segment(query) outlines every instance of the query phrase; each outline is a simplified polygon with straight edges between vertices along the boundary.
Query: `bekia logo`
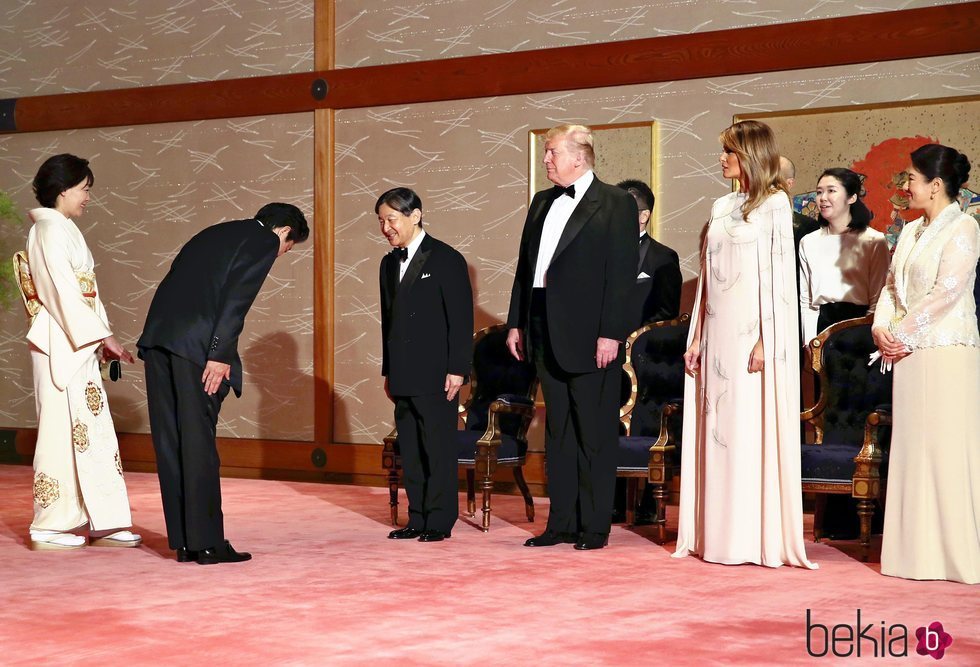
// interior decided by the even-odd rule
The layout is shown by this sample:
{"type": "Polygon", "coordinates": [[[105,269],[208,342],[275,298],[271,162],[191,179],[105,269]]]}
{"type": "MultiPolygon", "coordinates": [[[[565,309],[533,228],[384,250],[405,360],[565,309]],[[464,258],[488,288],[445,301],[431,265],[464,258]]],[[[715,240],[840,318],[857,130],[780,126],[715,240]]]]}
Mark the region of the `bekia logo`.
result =
{"type": "MultiPolygon", "coordinates": [[[[829,653],[837,657],[904,657],[909,655],[909,628],[902,623],[888,624],[884,621],[863,623],[861,610],[857,608],[855,625],[841,624],[830,626],[814,621],[811,610],[806,609],[806,650],[810,657],[824,657],[829,653]]],[[[953,637],[945,631],[941,622],[935,620],[927,626],[918,627],[914,634],[917,641],[915,653],[938,660],[943,658],[947,649],[953,644],[953,637]]]]}
{"type": "Polygon", "coordinates": [[[952,636],[948,633],[944,631],[942,624],[938,621],[934,621],[927,627],[921,627],[916,630],[915,634],[918,641],[916,652],[920,655],[928,655],[937,660],[942,659],[947,648],[952,645],[953,641],[952,636]]]}

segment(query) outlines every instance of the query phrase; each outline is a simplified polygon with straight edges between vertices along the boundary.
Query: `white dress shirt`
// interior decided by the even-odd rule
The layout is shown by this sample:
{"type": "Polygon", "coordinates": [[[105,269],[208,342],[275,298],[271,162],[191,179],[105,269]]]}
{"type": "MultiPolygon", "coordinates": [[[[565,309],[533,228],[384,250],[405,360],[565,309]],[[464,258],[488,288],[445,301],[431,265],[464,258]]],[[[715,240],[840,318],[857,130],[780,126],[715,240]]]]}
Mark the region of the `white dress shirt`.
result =
{"type": "Polygon", "coordinates": [[[546,274],[565,227],[575,209],[594,180],[593,170],[589,170],[573,183],[575,190],[575,198],[562,194],[552,203],[544,222],[535,268],[533,287],[538,288],[546,287],[546,274]]]}
{"type": "Polygon", "coordinates": [[[426,235],[424,231],[420,229],[418,235],[411,241],[407,247],[407,260],[400,262],[399,275],[399,283],[404,276],[407,269],[418,249],[422,240],[426,235]]]}

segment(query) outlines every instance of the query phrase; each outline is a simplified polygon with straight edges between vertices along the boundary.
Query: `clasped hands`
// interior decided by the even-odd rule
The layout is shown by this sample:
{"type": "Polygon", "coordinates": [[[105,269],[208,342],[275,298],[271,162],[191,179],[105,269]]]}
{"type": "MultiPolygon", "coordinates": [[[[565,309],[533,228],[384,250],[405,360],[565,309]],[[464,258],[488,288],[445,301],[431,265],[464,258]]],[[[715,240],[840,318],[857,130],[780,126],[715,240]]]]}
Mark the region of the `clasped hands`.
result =
{"type": "Polygon", "coordinates": [[[880,353],[883,364],[891,365],[907,356],[911,353],[905,343],[895,337],[887,327],[883,326],[877,326],[872,328],[872,338],[880,353]]]}

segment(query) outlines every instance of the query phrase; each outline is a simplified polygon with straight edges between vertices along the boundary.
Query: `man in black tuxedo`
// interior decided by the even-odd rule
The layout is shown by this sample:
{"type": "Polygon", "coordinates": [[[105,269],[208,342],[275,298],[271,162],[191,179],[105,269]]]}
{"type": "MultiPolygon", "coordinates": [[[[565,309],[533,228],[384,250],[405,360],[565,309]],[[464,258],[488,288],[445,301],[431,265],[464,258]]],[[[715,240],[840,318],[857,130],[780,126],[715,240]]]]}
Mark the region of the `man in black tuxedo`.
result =
{"type": "MultiPolygon", "coordinates": [[[[639,257],[636,280],[630,298],[630,304],[633,309],[632,331],[648,323],[676,318],[680,311],[681,292],[683,283],[678,256],[674,250],[654,239],[648,234],[648,226],[655,203],[655,196],[647,184],[639,180],[629,179],[616,184],[634,197],[638,208],[639,242],[639,257]]],[[[635,521],[637,525],[650,524],[655,518],[655,508],[652,485],[645,485],[635,521]]],[[[614,522],[624,521],[626,514],[626,485],[623,479],[616,479],[614,522]]]]}
{"type": "Polygon", "coordinates": [[[682,277],[677,252],[648,235],[648,225],[655,203],[655,197],[649,186],[641,181],[631,179],[620,182],[617,186],[629,192],[637,202],[639,230],[639,257],[636,280],[630,298],[631,305],[634,309],[633,330],[647,323],[675,318],[679,315],[682,284],[682,277]]]}
{"type": "Polygon", "coordinates": [[[385,392],[394,403],[394,415],[410,517],[406,527],[390,532],[389,539],[418,539],[424,543],[447,540],[458,517],[458,484],[456,438],[460,386],[468,380],[472,359],[473,299],[466,261],[460,253],[422,230],[421,198],[409,188],[394,188],[381,195],[375,207],[382,233],[394,249],[381,259],[380,276],[383,357],[382,374],[385,378],[385,392]]]}
{"type": "Polygon", "coordinates": [[[551,129],[545,137],[544,165],[554,188],[536,193],[532,200],[524,226],[509,311],[507,344],[511,354],[521,361],[527,355],[536,365],[546,404],[546,467],[551,507],[546,532],[525,542],[530,547],[575,543],[576,549],[599,549],[607,543],[612,511],[618,435],[618,416],[621,367],[625,357],[623,344],[632,325],[628,298],[637,274],[636,203],[626,191],[598,181],[593,172],[594,156],[592,130],[581,125],[564,125],[551,129]]]}
{"type": "Polygon", "coordinates": [[[209,564],[249,560],[250,554],[236,552],[224,537],[219,474],[220,463],[215,442],[219,409],[230,388],[240,397],[242,390],[242,367],[237,348],[246,315],[276,258],[307,238],[310,230],[301,210],[289,204],[272,203],[263,206],[252,219],[225,222],[203,229],[182,247],[153,297],[142,334],[137,344],[145,366],[148,409],[170,547],[177,551],[177,561],[209,564]]]}

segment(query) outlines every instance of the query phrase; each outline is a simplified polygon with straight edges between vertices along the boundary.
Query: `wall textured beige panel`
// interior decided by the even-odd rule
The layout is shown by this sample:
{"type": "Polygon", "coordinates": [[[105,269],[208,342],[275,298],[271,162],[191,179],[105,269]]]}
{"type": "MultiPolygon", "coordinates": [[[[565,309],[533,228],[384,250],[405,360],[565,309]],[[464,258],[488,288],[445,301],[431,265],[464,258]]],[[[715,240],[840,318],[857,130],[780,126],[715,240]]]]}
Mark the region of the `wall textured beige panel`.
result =
{"type": "Polygon", "coordinates": [[[155,0],[86,0],[82,2],[61,2],[50,0],[5,0],[0,9],[0,98],[192,82],[307,71],[313,70],[313,0],[174,0],[162,3],[155,0]]]}
{"type": "MultiPolygon", "coordinates": [[[[375,198],[394,184],[416,188],[423,200],[428,231],[462,251],[470,265],[476,294],[476,322],[478,328],[505,318],[527,201],[528,131],[567,122],[598,124],[653,120],[659,124],[659,238],[681,254],[687,308],[697,268],[697,238],[714,199],[730,191],[730,183],[720,176],[718,135],[735,114],[974,94],[980,92],[980,54],[866,65],[562,93],[506,97],[337,112],[337,164],[336,383],[336,441],[379,442],[391,425],[391,407],[382,392],[378,314],[378,262],[387,249],[373,213],[375,198]]],[[[813,183],[799,182],[798,191],[812,190],[813,183]]],[[[540,438],[533,437],[532,448],[540,448],[540,438]]],[[[820,142],[816,136],[811,144],[818,151],[820,142]]]]}
{"type": "Polygon", "coordinates": [[[336,0],[337,67],[352,67],[507,52],[693,33],[952,4],[951,0],[914,0],[901,2],[857,3],[815,0],[655,0],[647,3],[634,0],[604,0],[600,2],[557,2],[553,0],[420,0],[412,3],[393,0],[336,0]]]}
{"type": "MultiPolygon", "coordinates": [[[[131,351],[141,331],[153,292],[181,245],[203,227],[225,220],[248,218],[268,201],[284,201],[299,206],[313,225],[313,114],[307,114],[97,130],[0,136],[0,188],[12,193],[22,212],[36,207],[29,183],[41,162],[50,155],[67,151],[89,159],[95,175],[92,202],[78,223],[96,260],[98,280],[115,334],[131,351]]],[[[248,317],[238,348],[244,360],[245,384],[241,400],[229,397],[221,413],[220,436],[312,441],[313,391],[312,366],[312,239],[276,261],[248,317]]],[[[0,314],[0,427],[30,427],[36,422],[24,314],[20,307],[0,314]]],[[[124,368],[124,379],[107,387],[117,431],[148,432],[142,362],[124,368]]],[[[4,232],[4,244],[12,248],[25,247],[27,225],[17,233],[4,232]]]]}

